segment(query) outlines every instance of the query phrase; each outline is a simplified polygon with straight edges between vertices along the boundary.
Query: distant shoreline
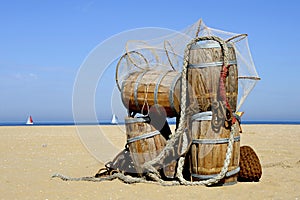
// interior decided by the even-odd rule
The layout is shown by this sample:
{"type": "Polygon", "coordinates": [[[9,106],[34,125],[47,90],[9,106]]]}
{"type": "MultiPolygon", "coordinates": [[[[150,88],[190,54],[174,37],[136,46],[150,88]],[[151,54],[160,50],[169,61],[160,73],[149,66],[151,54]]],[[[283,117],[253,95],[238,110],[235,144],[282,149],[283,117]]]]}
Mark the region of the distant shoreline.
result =
{"type": "MultiPolygon", "coordinates": [[[[32,125],[26,125],[25,122],[0,122],[0,126],[64,126],[91,125],[112,125],[110,126],[119,125],[124,125],[124,122],[123,122],[116,124],[112,124],[108,121],[103,121],[105,122],[98,122],[100,123],[92,122],[85,122],[81,123],[69,122],[36,122],[32,125]]],[[[246,120],[241,122],[243,126],[244,125],[256,125],[254,124],[261,125],[261,124],[265,125],[269,124],[270,125],[300,125],[300,121],[246,121],[246,120]]],[[[170,125],[174,125],[176,123],[174,122],[169,122],[170,125]]]]}

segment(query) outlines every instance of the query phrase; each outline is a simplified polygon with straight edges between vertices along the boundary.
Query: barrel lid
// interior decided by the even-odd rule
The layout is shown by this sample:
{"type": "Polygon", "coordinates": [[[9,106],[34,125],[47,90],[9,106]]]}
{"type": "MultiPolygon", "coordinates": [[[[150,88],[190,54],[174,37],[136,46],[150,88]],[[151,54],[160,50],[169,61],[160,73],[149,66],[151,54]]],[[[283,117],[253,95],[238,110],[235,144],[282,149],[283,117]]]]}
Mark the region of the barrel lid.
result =
{"type": "MultiPolygon", "coordinates": [[[[191,47],[191,50],[195,49],[204,48],[220,48],[220,44],[218,42],[209,40],[210,41],[200,41],[195,44],[194,43],[191,47]]],[[[226,43],[227,45],[227,47],[233,47],[231,43],[226,43]]]]}

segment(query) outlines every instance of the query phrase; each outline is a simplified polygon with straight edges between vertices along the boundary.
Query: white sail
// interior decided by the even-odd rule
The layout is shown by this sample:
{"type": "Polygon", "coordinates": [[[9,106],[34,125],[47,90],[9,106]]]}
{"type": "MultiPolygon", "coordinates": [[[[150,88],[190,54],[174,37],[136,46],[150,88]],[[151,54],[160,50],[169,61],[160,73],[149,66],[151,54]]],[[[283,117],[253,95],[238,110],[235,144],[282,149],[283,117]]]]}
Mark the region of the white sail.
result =
{"type": "Polygon", "coordinates": [[[118,122],[117,118],[115,114],[114,113],[111,121],[111,124],[117,124],[118,122]]]}
{"type": "Polygon", "coordinates": [[[28,125],[32,125],[33,123],[32,117],[30,116],[29,116],[26,123],[28,125]]]}

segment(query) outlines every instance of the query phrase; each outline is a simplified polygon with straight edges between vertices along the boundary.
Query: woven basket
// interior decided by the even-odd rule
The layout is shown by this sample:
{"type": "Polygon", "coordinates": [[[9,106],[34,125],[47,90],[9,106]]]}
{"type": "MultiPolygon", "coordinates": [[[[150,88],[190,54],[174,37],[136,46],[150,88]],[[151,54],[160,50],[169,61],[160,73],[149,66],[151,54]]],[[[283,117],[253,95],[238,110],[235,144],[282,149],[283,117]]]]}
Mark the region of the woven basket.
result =
{"type": "Polygon", "coordinates": [[[238,181],[245,182],[258,182],[262,175],[262,169],[259,158],[258,157],[254,150],[249,146],[242,146],[240,149],[240,171],[238,175],[238,181]]]}

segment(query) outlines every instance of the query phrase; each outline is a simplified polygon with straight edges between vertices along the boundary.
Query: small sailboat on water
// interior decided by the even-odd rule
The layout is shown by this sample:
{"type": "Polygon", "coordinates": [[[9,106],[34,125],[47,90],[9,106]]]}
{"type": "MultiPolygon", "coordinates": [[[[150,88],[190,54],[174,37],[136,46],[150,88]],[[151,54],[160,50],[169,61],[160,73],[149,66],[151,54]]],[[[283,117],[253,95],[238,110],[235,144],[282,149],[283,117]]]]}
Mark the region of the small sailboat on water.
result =
{"type": "Polygon", "coordinates": [[[32,116],[29,116],[27,120],[26,125],[33,125],[33,121],[32,116]]]}
{"type": "Polygon", "coordinates": [[[118,122],[117,118],[115,114],[113,114],[111,122],[111,124],[118,124],[118,122]]]}

